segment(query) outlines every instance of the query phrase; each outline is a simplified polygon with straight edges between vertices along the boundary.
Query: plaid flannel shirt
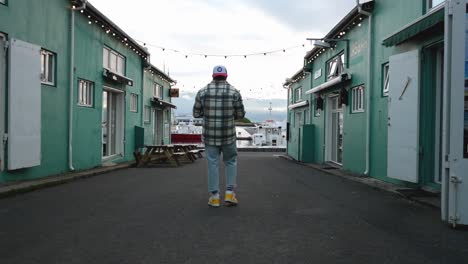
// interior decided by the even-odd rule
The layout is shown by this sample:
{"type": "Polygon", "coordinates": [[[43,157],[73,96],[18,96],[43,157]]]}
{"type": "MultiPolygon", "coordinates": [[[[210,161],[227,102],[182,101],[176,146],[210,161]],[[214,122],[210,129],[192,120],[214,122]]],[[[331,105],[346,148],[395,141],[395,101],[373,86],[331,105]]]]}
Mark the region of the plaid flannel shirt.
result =
{"type": "Polygon", "coordinates": [[[213,145],[217,146],[233,144],[236,140],[235,120],[243,118],[245,114],[241,93],[226,81],[214,81],[198,91],[193,108],[193,117],[198,118],[203,117],[203,137],[205,145],[213,145]]]}

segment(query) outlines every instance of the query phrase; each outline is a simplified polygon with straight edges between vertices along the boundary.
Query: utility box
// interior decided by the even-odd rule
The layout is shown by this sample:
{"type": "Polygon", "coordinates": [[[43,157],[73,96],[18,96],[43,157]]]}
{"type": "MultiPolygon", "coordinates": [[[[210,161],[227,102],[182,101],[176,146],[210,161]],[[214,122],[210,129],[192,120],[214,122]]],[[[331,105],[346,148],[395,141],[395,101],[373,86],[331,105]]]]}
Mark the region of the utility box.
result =
{"type": "Polygon", "coordinates": [[[314,158],[313,155],[314,151],[313,147],[314,137],[314,125],[303,125],[301,131],[301,135],[302,143],[300,147],[301,151],[300,152],[300,161],[306,163],[310,163],[314,162],[314,158]]]}
{"type": "Polygon", "coordinates": [[[144,147],[145,146],[144,141],[144,128],[139,126],[135,126],[135,150],[137,150],[144,147]]]}

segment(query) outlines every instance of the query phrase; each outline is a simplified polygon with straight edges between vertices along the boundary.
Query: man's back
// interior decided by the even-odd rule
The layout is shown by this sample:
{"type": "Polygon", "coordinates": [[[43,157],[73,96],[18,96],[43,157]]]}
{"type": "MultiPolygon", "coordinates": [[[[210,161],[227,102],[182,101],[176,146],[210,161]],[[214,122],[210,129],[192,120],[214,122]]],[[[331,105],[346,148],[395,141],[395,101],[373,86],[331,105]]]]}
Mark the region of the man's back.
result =
{"type": "Polygon", "coordinates": [[[205,144],[220,146],[234,143],[236,139],[235,124],[235,120],[238,119],[243,118],[245,114],[242,98],[239,92],[225,80],[214,80],[199,91],[195,99],[195,103],[193,109],[193,117],[204,117],[203,134],[205,144]]]}

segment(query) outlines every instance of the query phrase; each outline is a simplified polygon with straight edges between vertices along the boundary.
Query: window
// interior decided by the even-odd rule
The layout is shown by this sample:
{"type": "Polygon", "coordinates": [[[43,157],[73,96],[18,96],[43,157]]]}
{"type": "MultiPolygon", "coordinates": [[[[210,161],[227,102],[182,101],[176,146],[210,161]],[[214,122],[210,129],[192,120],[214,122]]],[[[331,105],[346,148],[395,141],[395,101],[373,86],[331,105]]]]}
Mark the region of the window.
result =
{"type": "Polygon", "coordinates": [[[130,103],[130,111],[133,112],[137,112],[138,106],[138,95],[133,93],[131,94],[130,103]]]}
{"type": "Polygon", "coordinates": [[[428,8],[430,9],[437,6],[445,1],[443,0],[428,0],[428,8]]]}
{"type": "Polygon", "coordinates": [[[290,104],[293,102],[292,89],[288,89],[288,93],[289,101],[290,104]]]}
{"type": "Polygon", "coordinates": [[[322,109],[318,108],[320,109],[315,109],[315,117],[320,117],[321,115],[322,109]]]}
{"type": "Polygon", "coordinates": [[[55,83],[55,57],[54,53],[45,50],[41,50],[41,82],[45,84],[52,85],[56,84],[55,83]]]}
{"type": "Polygon", "coordinates": [[[298,102],[302,100],[302,88],[298,88],[295,90],[295,94],[296,102],[298,102]]]}
{"type": "Polygon", "coordinates": [[[336,56],[328,62],[327,67],[328,72],[327,77],[328,80],[338,76],[344,71],[344,62],[345,60],[344,53],[343,53],[336,56]]]}
{"type": "Polygon", "coordinates": [[[93,106],[94,94],[93,83],[89,81],[82,80],[78,80],[78,105],[80,106],[91,107],[93,106]]]}
{"type": "Polygon", "coordinates": [[[166,137],[170,135],[170,127],[169,123],[171,112],[171,110],[166,110],[164,116],[165,116],[164,118],[165,134],[166,137]]]}
{"type": "Polygon", "coordinates": [[[359,86],[352,89],[352,113],[363,112],[364,112],[364,86],[359,86]]]}
{"type": "Polygon", "coordinates": [[[301,127],[303,124],[303,120],[302,111],[299,111],[295,113],[295,121],[294,123],[295,127],[301,127]]]}
{"type": "Polygon", "coordinates": [[[103,52],[103,67],[121,75],[125,75],[125,58],[120,54],[106,47],[104,47],[103,52]]]}
{"type": "Polygon", "coordinates": [[[319,97],[317,97],[314,99],[315,103],[315,109],[314,116],[316,117],[320,117],[322,112],[323,106],[323,100],[324,102],[323,98],[319,97]]]}
{"type": "Polygon", "coordinates": [[[310,113],[309,109],[306,109],[304,114],[305,116],[305,124],[310,124],[310,113]]]}
{"type": "Polygon", "coordinates": [[[6,4],[6,0],[0,0],[0,4],[6,4]]]}
{"type": "Polygon", "coordinates": [[[151,120],[151,107],[149,106],[144,106],[144,122],[149,123],[151,120]]]}
{"type": "Polygon", "coordinates": [[[163,99],[163,89],[162,85],[155,83],[154,82],[153,89],[153,96],[158,98],[163,99]]]}
{"type": "Polygon", "coordinates": [[[389,69],[389,65],[387,62],[383,67],[383,94],[384,96],[388,96],[389,90],[389,77],[390,77],[389,73],[390,73],[389,69]]]}

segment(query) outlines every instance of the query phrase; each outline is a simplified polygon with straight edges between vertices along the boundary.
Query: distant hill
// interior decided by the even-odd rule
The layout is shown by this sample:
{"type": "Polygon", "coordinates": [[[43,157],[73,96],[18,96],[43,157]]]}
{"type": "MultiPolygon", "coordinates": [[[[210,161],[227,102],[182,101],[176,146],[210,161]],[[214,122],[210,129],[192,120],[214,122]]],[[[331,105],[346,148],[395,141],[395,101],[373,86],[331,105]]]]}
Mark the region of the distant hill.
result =
{"type": "MultiPolygon", "coordinates": [[[[287,110],[287,103],[286,99],[273,99],[269,100],[263,99],[244,99],[244,105],[246,112],[246,117],[253,122],[260,122],[271,119],[273,120],[282,121],[286,120],[287,110]],[[268,109],[270,106],[270,101],[272,108],[271,116],[268,109]]],[[[186,114],[191,115],[194,102],[195,94],[184,93],[178,98],[172,98],[172,103],[178,107],[174,111],[176,115],[182,115],[186,114]]]]}

